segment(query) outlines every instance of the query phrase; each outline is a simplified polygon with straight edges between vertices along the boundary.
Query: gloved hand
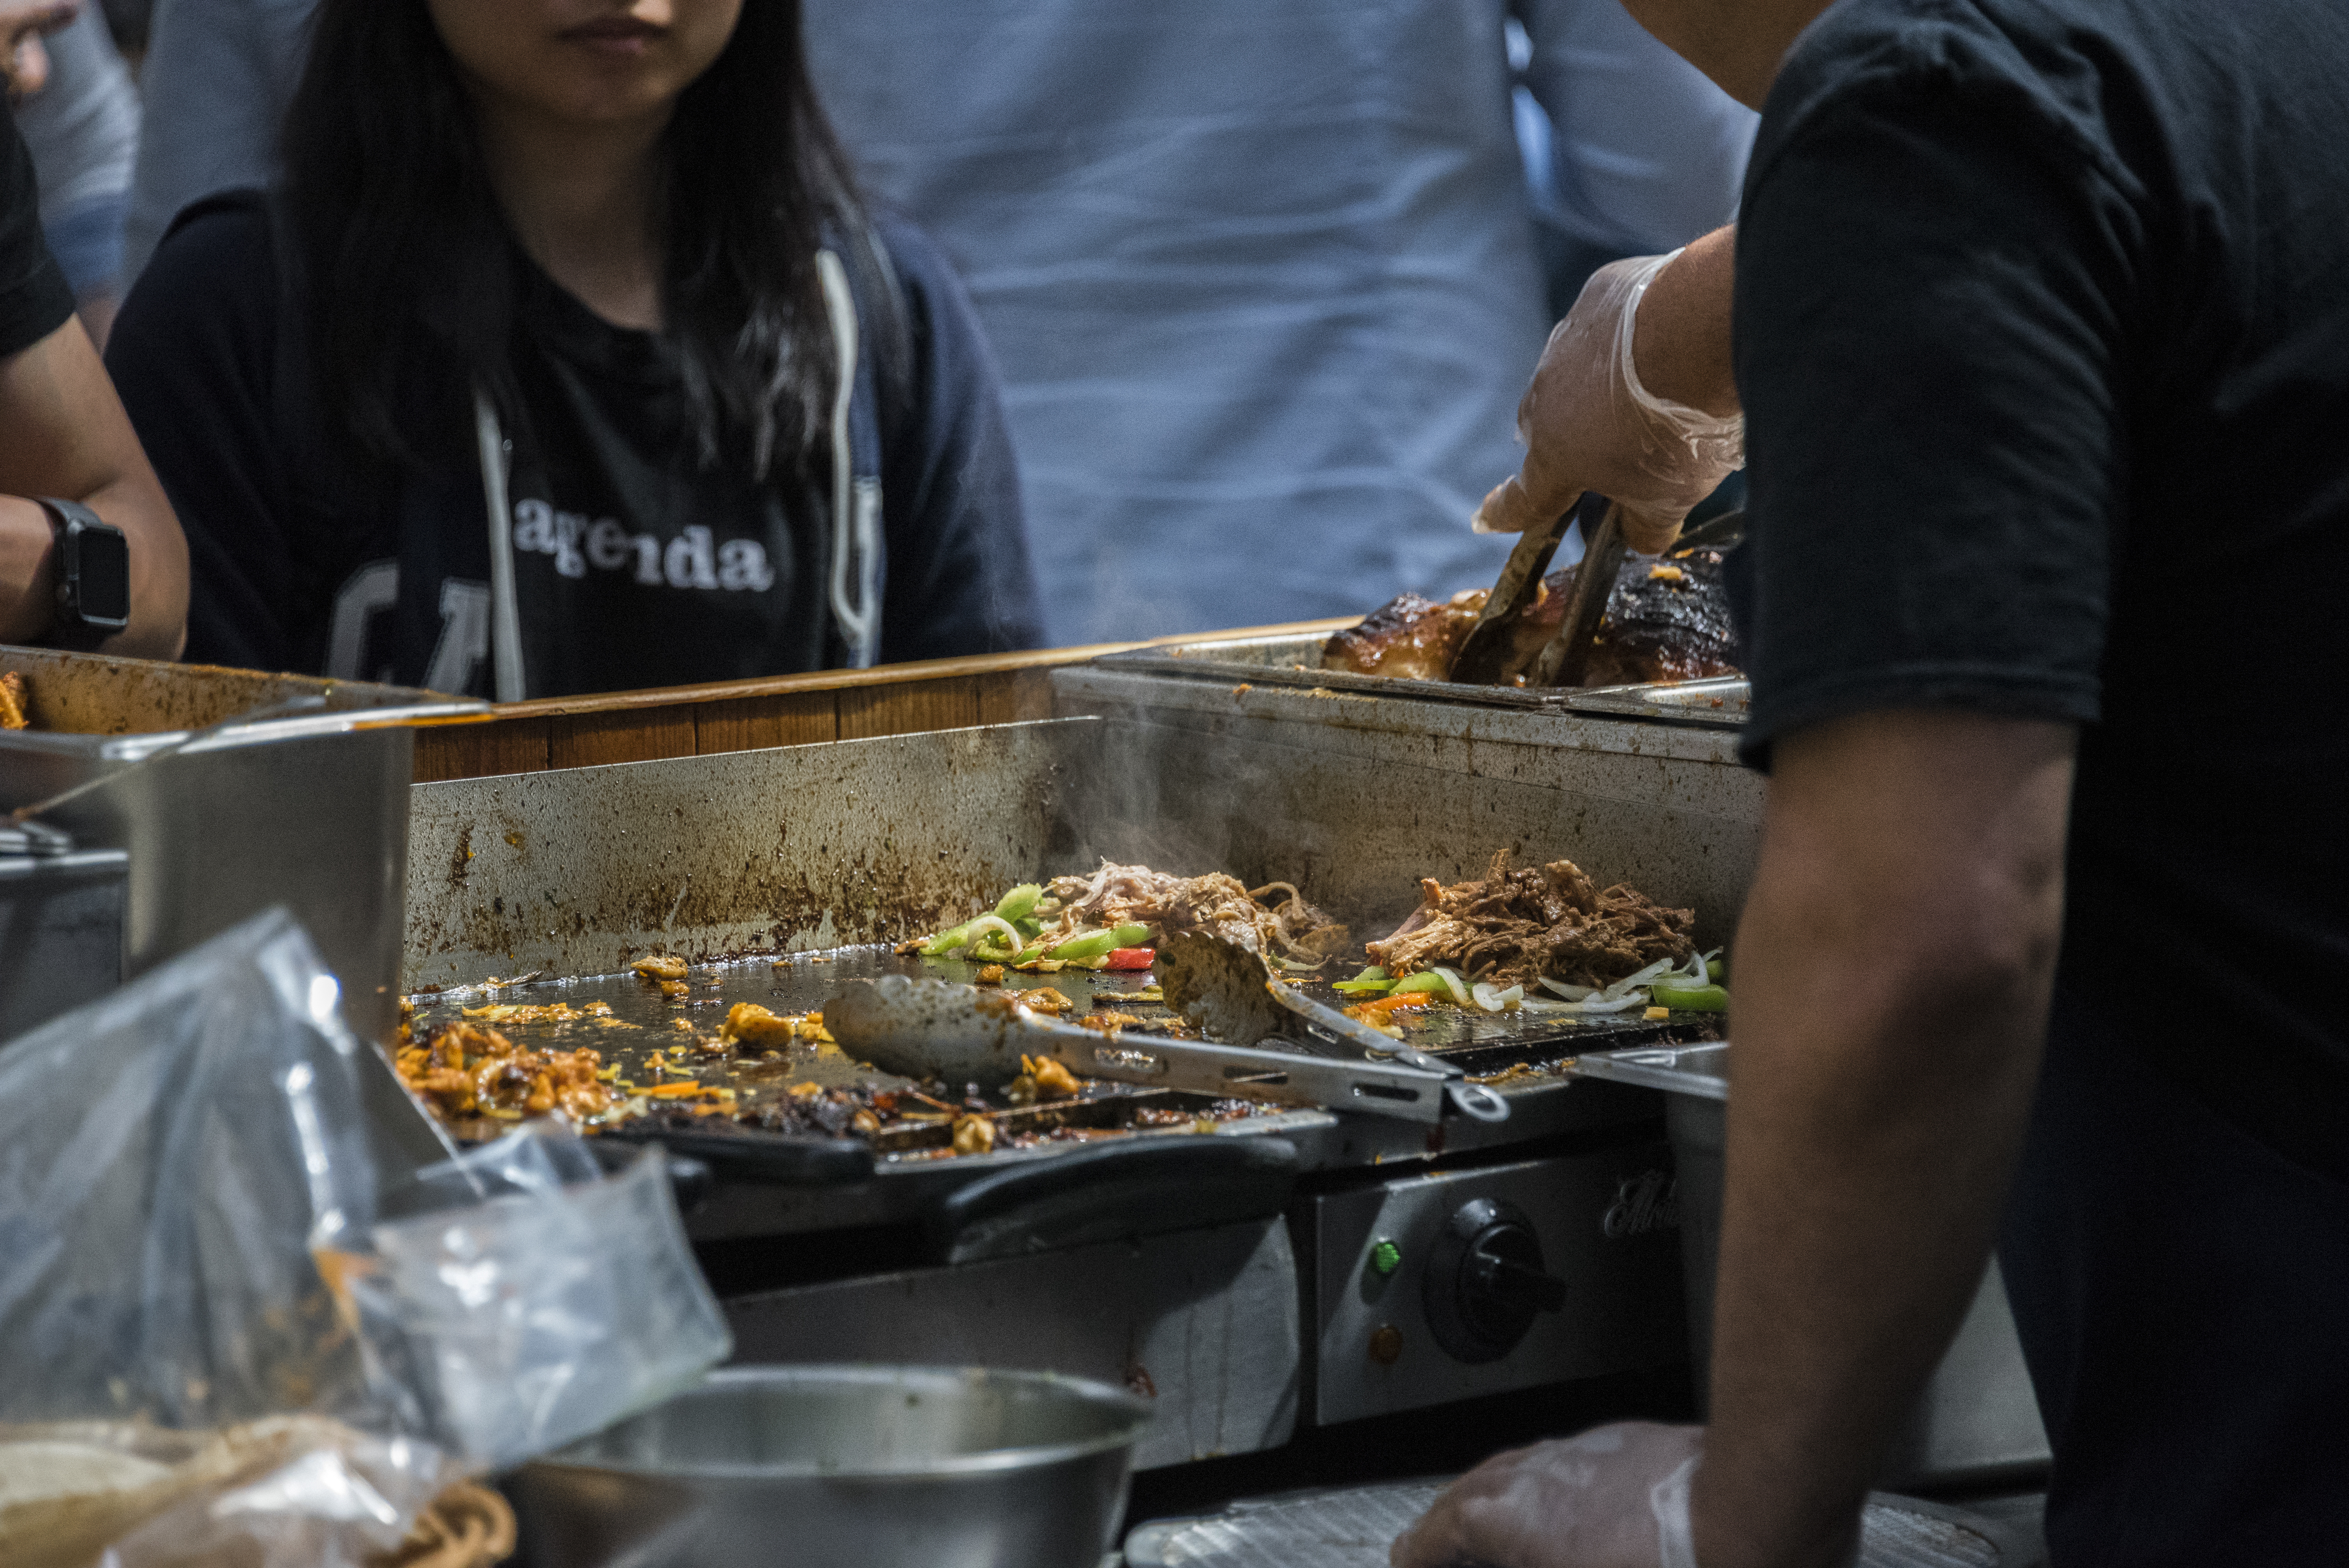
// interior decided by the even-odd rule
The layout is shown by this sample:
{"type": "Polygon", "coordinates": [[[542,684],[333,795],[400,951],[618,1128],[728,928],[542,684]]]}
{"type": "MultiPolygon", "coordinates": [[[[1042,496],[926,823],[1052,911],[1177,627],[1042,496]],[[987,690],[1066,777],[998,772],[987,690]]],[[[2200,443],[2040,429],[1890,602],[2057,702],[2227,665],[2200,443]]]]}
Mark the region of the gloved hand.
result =
{"type": "Polygon", "coordinates": [[[1602,268],[1586,284],[1573,308],[1552,332],[1518,412],[1518,438],[1528,448],[1520,474],[1492,490],[1475,512],[1475,526],[1478,532],[1518,532],[1562,515],[1587,490],[1596,490],[1620,503],[1625,541],[1633,551],[1652,554],[1670,547],[1688,512],[1743,463],[1744,418],[1721,418],[1652,396],[1641,384],[1632,359],[1637,310],[1651,283],[1681,252],[1627,260],[1602,268]]]}
{"type": "Polygon", "coordinates": [[[1491,1568],[1696,1568],[1690,1522],[1689,1489],[1702,1452],[1703,1428],[1636,1422],[1600,1427],[1574,1439],[1545,1442],[1491,1459],[1458,1480],[1390,1548],[1392,1568],[1446,1568],[1462,1563],[1489,1564],[1491,1568]]]}

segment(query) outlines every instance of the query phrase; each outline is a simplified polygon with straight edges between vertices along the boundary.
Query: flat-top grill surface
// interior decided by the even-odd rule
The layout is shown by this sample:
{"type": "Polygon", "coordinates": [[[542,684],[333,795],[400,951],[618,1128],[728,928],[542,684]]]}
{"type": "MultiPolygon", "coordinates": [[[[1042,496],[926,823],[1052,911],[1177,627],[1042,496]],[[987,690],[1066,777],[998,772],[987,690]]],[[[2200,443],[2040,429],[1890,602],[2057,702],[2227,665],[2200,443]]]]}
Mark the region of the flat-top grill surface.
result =
{"type": "MultiPolygon", "coordinates": [[[[1627,881],[1667,906],[1693,908],[1699,940],[1717,944],[1734,923],[1755,841],[1758,797],[1718,761],[1493,746],[1469,756],[1377,732],[1334,748],[1272,729],[1237,733],[1175,721],[1072,718],[417,786],[410,818],[405,989],[420,1002],[419,1032],[483,1005],[608,1004],[613,1017],[554,1025],[482,1017],[525,1047],[593,1047],[642,1085],[655,1047],[739,1098],[722,1117],[667,1107],[647,1120],[776,1144],[781,1136],[740,1126],[795,1084],[860,1081],[854,1064],[798,1044],[780,1061],[691,1047],[676,1020],[709,1037],[738,1001],[790,1015],[819,1010],[845,980],[897,975],[968,981],[971,965],[895,956],[883,944],[961,923],[1017,884],[1115,861],[1184,874],[1222,870],[1251,887],[1286,881],[1350,927],[1354,944],[1386,935],[1412,912],[1423,877],[1447,883],[1483,874],[1504,844],[1526,865],[1572,857],[1601,884],[1627,881]],[[626,967],[657,951],[689,961],[686,1005],[671,1006],[626,967]],[[528,972],[548,979],[487,992],[483,981],[528,972]]],[[[1400,1021],[1409,1043],[1495,1082],[1512,1114],[1497,1125],[1453,1116],[1437,1124],[1287,1108],[1236,1116],[1230,1101],[1163,1089],[1099,1085],[1081,1099],[994,1112],[995,1151],[947,1159],[951,1119],[890,1126],[876,1140],[877,1180],[803,1191],[786,1181],[722,1186],[690,1221],[697,1236],[768,1234],[907,1220],[935,1195],[1104,1131],[1279,1137],[1307,1171],[1346,1170],[1499,1147],[1651,1119],[1654,1104],[1637,1089],[1566,1078],[1557,1068],[1576,1052],[1707,1037],[1707,1023],[1477,1016],[1441,1005],[1400,1021]]],[[[1098,1002],[1153,1022],[1165,1010],[1133,999],[1148,977],[1066,970],[1006,976],[1012,992],[1050,985],[1086,1011],[1098,1002]]],[[[1362,962],[1359,944],[1325,978],[1349,977],[1362,962]]],[[[961,1084],[935,1096],[958,1107],[961,1084]]]]}
{"type": "MultiPolygon", "coordinates": [[[[762,956],[698,965],[687,975],[689,995],[675,1001],[631,972],[417,995],[413,1030],[419,1041],[446,1023],[467,1021],[492,1026],[527,1049],[593,1048],[626,1080],[641,1086],[690,1080],[736,1092],[728,1113],[695,1119],[709,1130],[771,1138],[755,1125],[761,1109],[780,1105],[792,1087],[915,1088],[915,1081],[858,1063],[835,1047],[798,1040],[782,1051],[744,1050],[716,1039],[719,1026],[735,1005],[752,1002],[785,1016],[819,1011],[844,984],[896,975],[970,984],[979,965],[961,961],[898,954],[886,945],[860,945],[774,959],[762,956]],[[601,1002],[610,1014],[554,1020],[499,1013],[562,1004],[581,1014],[601,1002]]],[[[1395,1016],[1408,1045],[1458,1064],[1474,1077],[1495,1078],[1503,1089],[1564,1081],[1564,1066],[1580,1052],[1685,1040],[1711,1033],[1703,1020],[1683,1016],[1675,1023],[1607,1016],[1578,1022],[1556,1015],[1475,1013],[1442,1004],[1395,1016]]],[[[1280,1109],[1090,1079],[1081,1099],[1011,1109],[999,1094],[980,1097],[1009,1147],[1031,1140],[1075,1141],[1109,1133],[1149,1130],[1185,1130],[1280,1109]]],[[[1075,1005],[1068,1018],[1113,1010],[1143,1020],[1135,1033],[1158,1033],[1181,1022],[1164,1002],[1140,999],[1158,984],[1154,975],[1067,968],[1049,975],[1006,971],[1002,989],[1014,995],[1050,987],[1075,1005]]],[[[949,1150],[947,1113],[916,1101],[913,1119],[889,1121],[874,1142],[884,1160],[934,1160],[949,1150]]],[[[1358,955],[1302,984],[1318,999],[1340,1007],[1350,1001],[1329,984],[1359,969],[1358,955]]],[[[947,1107],[966,1108],[968,1085],[930,1085],[930,1094],[947,1107]]],[[[469,1136],[492,1136],[503,1127],[484,1118],[460,1127],[469,1136]]]]}

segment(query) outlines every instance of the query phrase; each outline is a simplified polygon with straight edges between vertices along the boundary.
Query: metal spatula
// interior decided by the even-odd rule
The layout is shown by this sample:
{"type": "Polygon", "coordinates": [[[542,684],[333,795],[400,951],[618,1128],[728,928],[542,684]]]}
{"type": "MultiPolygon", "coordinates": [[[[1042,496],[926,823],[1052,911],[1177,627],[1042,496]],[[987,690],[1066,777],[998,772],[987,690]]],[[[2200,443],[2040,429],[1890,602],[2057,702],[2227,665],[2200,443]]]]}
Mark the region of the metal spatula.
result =
{"type": "Polygon", "coordinates": [[[1247,1098],[1276,1104],[1340,1109],[1429,1123],[1441,1121],[1448,1097],[1456,1104],[1460,1088],[1492,1091],[1458,1082],[1459,1069],[1436,1063],[1436,1070],[1168,1037],[1133,1029],[1106,1033],[1033,1015],[1011,994],[942,981],[886,976],[850,982],[824,1004],[824,1025],[843,1049],[884,1070],[908,1077],[1000,1085],[1022,1069],[1021,1056],[1051,1057],[1080,1075],[1215,1096],[1247,1098]]]}
{"type": "Polygon", "coordinates": [[[1390,1062],[1439,1077],[1450,1104],[1477,1120],[1495,1122],[1508,1119],[1508,1102],[1489,1088],[1467,1082],[1464,1068],[1409,1047],[1282,982],[1260,954],[1205,933],[1189,933],[1159,944],[1166,1000],[1187,1016],[1199,1018],[1232,1045],[1251,1047],[1281,1037],[1291,1022],[1324,1041],[1361,1053],[1365,1061],[1390,1062]]]}

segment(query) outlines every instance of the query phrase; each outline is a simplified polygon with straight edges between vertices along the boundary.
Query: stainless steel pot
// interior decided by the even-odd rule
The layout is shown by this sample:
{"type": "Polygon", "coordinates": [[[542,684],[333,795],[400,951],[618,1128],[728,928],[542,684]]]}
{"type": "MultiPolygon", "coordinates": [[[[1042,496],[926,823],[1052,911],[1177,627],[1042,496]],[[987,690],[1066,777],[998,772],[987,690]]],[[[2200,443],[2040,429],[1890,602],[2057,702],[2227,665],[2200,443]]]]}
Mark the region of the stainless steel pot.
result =
{"type": "Polygon", "coordinates": [[[730,1367],[657,1408],[523,1469],[510,1489],[519,1512],[523,1568],[756,1568],[804,1563],[830,1568],[1097,1568],[1124,1508],[1133,1443],[1150,1418],[1149,1403],[1117,1387],[1049,1374],[885,1367],[730,1367]]]}

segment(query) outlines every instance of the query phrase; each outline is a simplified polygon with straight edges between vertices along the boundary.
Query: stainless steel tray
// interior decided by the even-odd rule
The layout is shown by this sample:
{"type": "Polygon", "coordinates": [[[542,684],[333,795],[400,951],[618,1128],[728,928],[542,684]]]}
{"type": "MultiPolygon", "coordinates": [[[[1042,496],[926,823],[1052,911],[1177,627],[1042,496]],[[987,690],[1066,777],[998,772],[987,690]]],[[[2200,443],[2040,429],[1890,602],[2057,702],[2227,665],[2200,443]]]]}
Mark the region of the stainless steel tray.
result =
{"type": "Polygon", "coordinates": [[[1581,1054],[1565,1068],[1570,1075],[1622,1083],[1713,1100],[1726,1101],[1729,1086],[1727,1055],[1730,1043],[1720,1041],[1681,1046],[1648,1046],[1581,1054]]]}
{"type": "Polygon", "coordinates": [[[85,849],[126,851],[129,860],[121,975],[130,979],[249,915],[282,903],[300,919],[343,984],[347,1016],[358,1032],[378,1037],[395,1023],[413,734],[402,722],[481,713],[487,705],[406,688],[50,650],[0,646],[0,669],[25,676],[34,728],[0,732],[0,809],[14,809],[96,783],[43,817],[85,849]],[[202,733],[236,715],[275,708],[279,714],[202,733]],[[280,706],[297,697],[319,705],[287,713],[280,706]]]}
{"type": "Polygon", "coordinates": [[[1104,655],[1093,662],[1106,669],[1195,681],[1355,693],[1431,701],[1556,713],[1582,713],[1713,728],[1737,728],[1746,721],[1750,687],[1743,676],[1688,682],[1559,689],[1476,686],[1324,669],[1320,665],[1323,637],[1265,636],[1198,641],[1104,655]]]}

